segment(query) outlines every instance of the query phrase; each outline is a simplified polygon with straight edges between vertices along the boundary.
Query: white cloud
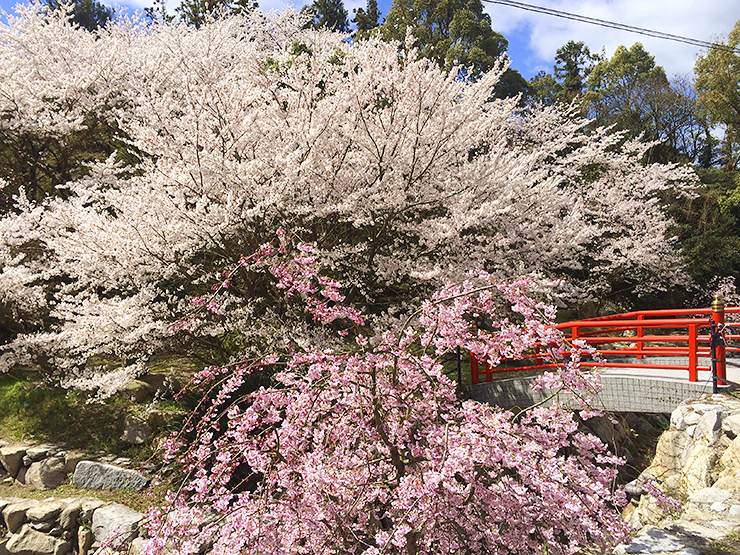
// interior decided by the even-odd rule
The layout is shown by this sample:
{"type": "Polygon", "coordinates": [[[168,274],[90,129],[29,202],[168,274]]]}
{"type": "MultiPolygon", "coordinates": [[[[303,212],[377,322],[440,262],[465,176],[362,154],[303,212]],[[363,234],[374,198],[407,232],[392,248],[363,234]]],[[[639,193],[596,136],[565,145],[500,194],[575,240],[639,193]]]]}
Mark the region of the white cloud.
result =
{"type": "MultiPolygon", "coordinates": [[[[508,38],[512,47],[513,67],[521,67],[525,74],[533,73],[538,67],[551,71],[555,52],[569,40],[582,41],[595,53],[603,51],[610,57],[619,45],[629,46],[640,41],[655,58],[658,65],[662,65],[669,76],[692,73],[697,54],[702,50],[698,47],[579,22],[495,4],[486,4],[486,11],[491,15],[493,28],[508,38]],[[517,42],[527,40],[527,52],[517,42]],[[517,55],[526,59],[516,59],[517,55]]],[[[585,16],[701,40],[713,40],[726,37],[740,16],[740,3],[736,0],[584,0],[574,2],[543,0],[528,0],[537,5],[585,16]]]]}

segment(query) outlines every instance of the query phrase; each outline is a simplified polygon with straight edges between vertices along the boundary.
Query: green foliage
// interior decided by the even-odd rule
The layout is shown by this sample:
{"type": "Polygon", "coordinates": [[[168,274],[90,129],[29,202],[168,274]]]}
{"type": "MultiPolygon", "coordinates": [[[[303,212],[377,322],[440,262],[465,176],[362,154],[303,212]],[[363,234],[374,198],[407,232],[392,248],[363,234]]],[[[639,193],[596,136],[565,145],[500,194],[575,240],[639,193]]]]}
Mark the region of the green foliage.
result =
{"type": "Polygon", "coordinates": [[[535,100],[546,105],[551,106],[561,101],[563,86],[550,74],[542,70],[528,82],[530,96],[535,100]]]}
{"type": "MultiPolygon", "coordinates": [[[[490,16],[484,12],[480,0],[395,0],[380,30],[384,39],[405,42],[408,31],[413,35],[422,55],[449,71],[454,67],[464,68],[465,77],[473,79],[493,67],[497,59],[506,53],[508,43],[503,35],[492,30],[490,16]]],[[[496,89],[496,97],[512,96],[526,91],[527,83],[516,70],[508,69],[496,89]]]]}
{"type": "Polygon", "coordinates": [[[323,29],[342,32],[346,33],[350,31],[348,16],[348,12],[345,8],[342,0],[314,0],[313,3],[304,7],[300,12],[312,17],[307,26],[318,30],[323,29]]]}
{"type": "Polygon", "coordinates": [[[740,192],[740,173],[727,171],[715,168],[697,170],[703,184],[697,191],[698,197],[673,202],[668,208],[669,213],[677,222],[674,232],[682,250],[688,271],[700,288],[705,289],[712,279],[718,276],[730,276],[735,277],[740,275],[740,192]]]}
{"type": "Polygon", "coordinates": [[[367,0],[367,9],[359,8],[352,11],[355,15],[352,21],[357,25],[357,32],[356,39],[366,38],[371,30],[375,29],[381,25],[381,14],[376,0],[367,0]]]}
{"type": "Polygon", "coordinates": [[[32,374],[24,373],[22,378],[9,374],[0,375],[0,437],[12,438],[18,440],[30,437],[43,441],[63,442],[72,447],[100,450],[116,454],[122,453],[130,446],[120,441],[125,416],[132,403],[119,397],[110,398],[104,403],[87,403],[85,394],[78,391],[67,391],[35,382],[32,374]]]}
{"type": "Polygon", "coordinates": [[[584,95],[590,117],[594,119],[594,126],[614,126],[615,130],[623,131],[631,138],[642,136],[649,141],[662,141],[661,145],[654,147],[648,155],[648,162],[693,162],[706,159],[708,146],[711,151],[712,138],[706,122],[697,109],[691,86],[683,79],[678,78],[674,84],[670,83],[663,68],[655,64],[654,57],[648,53],[640,43],[635,43],[629,48],[619,46],[611,58],[602,60],[594,66],[587,80],[588,90],[584,95]]]}
{"type": "Polygon", "coordinates": [[[555,58],[554,75],[562,87],[560,98],[562,102],[569,103],[582,95],[588,78],[594,68],[594,63],[600,60],[600,56],[591,54],[589,48],[582,42],[569,41],[566,45],[557,50],[555,58]]]}
{"type": "Polygon", "coordinates": [[[644,128],[643,122],[644,108],[643,96],[648,89],[661,90],[669,85],[663,68],[655,64],[654,57],[647,52],[640,43],[635,43],[628,49],[623,46],[618,47],[612,58],[600,61],[593,69],[588,80],[590,91],[588,98],[592,106],[592,114],[599,125],[617,124],[618,129],[629,130],[632,135],[638,135],[644,128]]]}
{"type": "MultiPolygon", "coordinates": [[[[114,9],[106,6],[96,0],[75,0],[72,4],[72,21],[76,24],[90,31],[94,31],[100,27],[104,27],[107,23],[111,21],[115,13],[114,9]]],[[[65,4],[67,0],[63,1],[57,0],[47,0],[47,4],[50,10],[54,10],[58,9],[65,4]]]]}
{"type": "Polygon", "coordinates": [[[740,160],[740,53],[740,21],[737,21],[729,36],[725,46],[736,50],[732,51],[728,48],[712,48],[704,55],[699,57],[695,66],[696,80],[696,90],[699,95],[699,102],[706,111],[712,124],[725,126],[725,130],[722,147],[726,168],[736,169],[740,160]]]}

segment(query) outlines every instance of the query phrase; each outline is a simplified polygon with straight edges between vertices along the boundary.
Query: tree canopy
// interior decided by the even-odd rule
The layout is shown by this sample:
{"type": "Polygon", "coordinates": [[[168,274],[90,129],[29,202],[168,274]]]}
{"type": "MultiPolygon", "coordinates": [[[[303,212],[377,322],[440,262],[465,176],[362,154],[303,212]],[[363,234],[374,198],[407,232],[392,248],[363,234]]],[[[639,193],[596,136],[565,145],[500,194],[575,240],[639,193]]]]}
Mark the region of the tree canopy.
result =
{"type": "MultiPolygon", "coordinates": [[[[394,0],[381,30],[383,37],[387,40],[405,41],[408,32],[412,34],[422,56],[430,59],[447,70],[457,66],[470,71],[467,77],[475,77],[493,68],[497,60],[506,53],[508,43],[504,37],[492,29],[490,16],[484,12],[481,0],[394,0]]],[[[509,70],[499,84],[499,97],[513,96],[526,90],[527,83],[516,70],[509,70]]]]}
{"type": "Polygon", "coordinates": [[[353,21],[357,26],[358,34],[366,34],[367,32],[380,26],[382,16],[378,7],[377,0],[368,0],[367,3],[366,9],[358,8],[354,11],[354,16],[353,21]]]}
{"type": "Polygon", "coordinates": [[[331,31],[336,31],[345,33],[349,32],[350,28],[348,17],[348,13],[345,8],[342,0],[314,0],[312,4],[304,6],[301,12],[311,17],[309,24],[313,29],[325,29],[331,31]]]}
{"type": "Polygon", "coordinates": [[[700,103],[707,112],[712,123],[723,127],[724,133],[722,147],[726,167],[736,169],[740,160],[740,52],[740,21],[738,21],[729,35],[724,48],[714,47],[698,58],[695,68],[696,77],[696,87],[700,103]]]}
{"type": "MultiPolygon", "coordinates": [[[[115,10],[95,0],[74,0],[71,4],[72,21],[81,27],[91,31],[104,26],[113,19],[115,10]]],[[[50,10],[57,10],[67,3],[56,0],[46,0],[50,10]]]]}

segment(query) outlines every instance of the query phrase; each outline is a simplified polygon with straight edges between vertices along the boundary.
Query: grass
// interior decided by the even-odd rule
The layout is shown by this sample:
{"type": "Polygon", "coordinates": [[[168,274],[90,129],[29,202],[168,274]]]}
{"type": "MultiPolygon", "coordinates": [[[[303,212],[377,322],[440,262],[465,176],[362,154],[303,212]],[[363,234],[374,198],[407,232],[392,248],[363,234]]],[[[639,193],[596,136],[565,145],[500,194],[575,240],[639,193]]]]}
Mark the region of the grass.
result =
{"type": "Polygon", "coordinates": [[[0,498],[10,497],[43,500],[51,498],[76,498],[93,497],[108,502],[120,503],[140,512],[145,512],[149,507],[165,505],[165,497],[169,484],[165,482],[151,486],[142,491],[125,490],[88,490],[75,487],[70,483],[66,483],[54,490],[48,491],[40,491],[32,490],[21,485],[2,482],[0,486],[0,498]]]}
{"type": "Polygon", "coordinates": [[[703,555],[737,555],[740,551],[740,533],[734,532],[730,532],[725,538],[711,543],[707,549],[703,553],[703,555]]]}
{"type": "MultiPolygon", "coordinates": [[[[153,438],[141,445],[132,445],[121,440],[126,416],[142,412],[147,406],[135,403],[125,395],[116,395],[101,403],[88,403],[88,397],[84,392],[64,390],[37,382],[34,374],[25,372],[16,374],[0,374],[0,439],[29,443],[44,443],[61,444],[70,449],[79,449],[91,453],[99,452],[133,459],[135,465],[154,458],[157,438],[153,438]]],[[[67,482],[53,491],[35,491],[7,480],[0,482],[0,497],[16,497],[45,499],[49,497],[93,497],[106,501],[121,503],[141,512],[152,506],[164,504],[164,497],[169,484],[154,485],[141,492],[125,490],[108,491],[79,489],[67,482]]],[[[183,408],[174,401],[168,400],[157,404],[157,408],[169,410],[179,410],[183,408]]]]}
{"type": "Polygon", "coordinates": [[[133,409],[133,402],[120,396],[113,397],[102,403],[87,403],[87,395],[78,391],[68,391],[35,382],[33,375],[25,374],[20,375],[2,374],[0,378],[0,437],[7,440],[63,443],[71,447],[126,456],[133,456],[131,446],[120,441],[126,414],[133,409]]]}

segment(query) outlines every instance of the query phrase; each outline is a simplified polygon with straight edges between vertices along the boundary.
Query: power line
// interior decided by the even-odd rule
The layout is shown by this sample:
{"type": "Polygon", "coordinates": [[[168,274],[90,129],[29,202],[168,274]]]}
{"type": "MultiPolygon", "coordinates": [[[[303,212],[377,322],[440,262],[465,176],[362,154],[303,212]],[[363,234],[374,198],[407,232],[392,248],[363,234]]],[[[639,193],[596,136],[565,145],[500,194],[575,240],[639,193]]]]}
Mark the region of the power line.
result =
{"type": "Polygon", "coordinates": [[[502,5],[572,20],[654,37],[665,40],[669,40],[709,49],[712,48],[731,52],[736,54],[740,54],[740,49],[731,47],[727,45],[696,39],[671,34],[609,21],[590,17],[545,7],[538,6],[510,0],[482,0],[483,2],[502,5]]]}

